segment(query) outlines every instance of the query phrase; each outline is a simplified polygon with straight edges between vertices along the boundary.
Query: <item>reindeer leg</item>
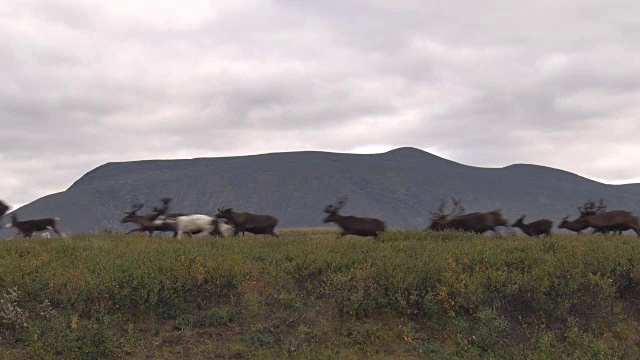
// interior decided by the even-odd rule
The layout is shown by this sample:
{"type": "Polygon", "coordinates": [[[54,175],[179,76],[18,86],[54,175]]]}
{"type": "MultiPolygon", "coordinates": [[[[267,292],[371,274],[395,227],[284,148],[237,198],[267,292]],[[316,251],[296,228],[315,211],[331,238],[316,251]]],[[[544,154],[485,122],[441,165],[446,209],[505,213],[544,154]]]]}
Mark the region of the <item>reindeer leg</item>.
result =
{"type": "Polygon", "coordinates": [[[55,226],[53,226],[52,229],[59,237],[62,237],[62,234],[60,230],[55,226]]]}

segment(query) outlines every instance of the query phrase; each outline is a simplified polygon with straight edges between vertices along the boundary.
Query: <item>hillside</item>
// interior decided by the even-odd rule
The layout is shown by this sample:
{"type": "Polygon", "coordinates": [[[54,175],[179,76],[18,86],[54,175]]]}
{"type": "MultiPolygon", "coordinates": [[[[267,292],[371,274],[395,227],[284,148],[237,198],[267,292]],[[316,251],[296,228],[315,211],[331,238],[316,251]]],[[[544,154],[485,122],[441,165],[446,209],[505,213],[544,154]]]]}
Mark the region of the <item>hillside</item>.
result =
{"type": "Polygon", "coordinates": [[[467,211],[484,211],[501,208],[510,220],[527,213],[529,219],[547,217],[557,221],[565,215],[576,213],[576,207],[587,199],[605,198],[610,209],[624,208],[640,214],[640,187],[636,185],[606,185],[565,171],[534,165],[518,164],[500,168],[482,168],[463,165],[414,148],[401,148],[380,154],[347,154],[309,151],[220,158],[202,158],[183,160],[160,160],[108,163],[90,171],[79,179],[66,191],[46,196],[16,210],[21,218],[53,216],[61,218],[60,226],[67,232],[93,232],[105,227],[117,230],[125,228],[118,221],[133,202],[145,202],[147,210],[162,197],[174,197],[172,211],[212,214],[220,207],[231,207],[237,210],[272,214],[279,218],[281,227],[322,227],[323,207],[342,194],[349,194],[349,201],[342,213],[378,217],[386,221],[391,228],[420,229],[428,225],[433,211],[441,200],[453,195],[462,199],[467,211]]]}

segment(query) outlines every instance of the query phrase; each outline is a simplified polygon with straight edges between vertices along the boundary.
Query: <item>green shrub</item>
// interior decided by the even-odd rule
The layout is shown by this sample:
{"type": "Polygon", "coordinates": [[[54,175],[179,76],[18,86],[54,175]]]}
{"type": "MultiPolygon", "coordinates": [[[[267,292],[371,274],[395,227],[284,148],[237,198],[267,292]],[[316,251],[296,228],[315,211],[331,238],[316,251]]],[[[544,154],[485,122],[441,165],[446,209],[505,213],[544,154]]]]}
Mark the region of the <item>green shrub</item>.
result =
{"type": "Polygon", "coordinates": [[[121,235],[80,235],[62,239],[0,242],[0,345],[12,351],[27,351],[34,358],[96,358],[134,356],[162,345],[169,348],[208,343],[187,337],[214,337],[225,343],[215,345],[216,357],[254,357],[275,358],[298,354],[330,354],[337,358],[392,358],[394,350],[409,357],[456,358],[556,358],[621,358],[633,356],[639,348],[637,301],[640,288],[640,242],[631,237],[561,236],[539,239],[511,236],[481,236],[451,232],[387,232],[377,240],[351,237],[337,239],[331,231],[290,230],[282,232],[280,240],[258,237],[215,239],[210,238],[176,239],[121,235]],[[189,341],[170,341],[175,332],[189,341]],[[255,323],[270,325],[252,329],[255,323]]]}

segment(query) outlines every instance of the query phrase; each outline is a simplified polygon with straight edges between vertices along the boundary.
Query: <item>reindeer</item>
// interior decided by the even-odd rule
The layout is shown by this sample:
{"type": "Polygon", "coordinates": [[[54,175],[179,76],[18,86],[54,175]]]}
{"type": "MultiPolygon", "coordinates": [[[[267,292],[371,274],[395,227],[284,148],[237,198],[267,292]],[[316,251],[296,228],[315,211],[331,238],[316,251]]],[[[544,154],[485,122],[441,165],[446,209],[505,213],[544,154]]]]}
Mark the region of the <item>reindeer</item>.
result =
{"type": "Polygon", "coordinates": [[[177,231],[173,224],[163,220],[172,219],[186,215],[179,213],[171,214],[167,214],[171,198],[164,198],[161,200],[162,204],[161,208],[154,207],[152,213],[145,215],[139,215],[136,213],[144,207],[144,203],[134,204],[129,212],[125,212],[126,216],[122,218],[121,223],[134,223],[139,226],[126,234],[128,234],[135,232],[148,232],[151,237],[155,231],[173,232],[175,238],[177,231]]]}
{"type": "Polygon", "coordinates": [[[144,207],[144,203],[139,203],[133,205],[129,211],[125,212],[126,216],[121,219],[121,223],[134,223],[140,227],[130,230],[127,234],[138,232],[149,232],[150,237],[156,229],[158,224],[154,221],[160,216],[160,212],[155,212],[150,214],[144,215],[138,215],[138,211],[139,211],[144,207]]]}
{"type": "Polygon", "coordinates": [[[193,234],[214,234],[217,227],[217,219],[206,215],[195,214],[193,215],[189,215],[179,216],[173,219],[161,220],[166,224],[170,224],[174,226],[177,232],[176,237],[181,238],[184,233],[188,234],[190,236],[193,234]]]}
{"type": "Polygon", "coordinates": [[[604,199],[600,199],[599,206],[593,201],[589,199],[585,203],[584,205],[577,208],[580,215],[577,219],[572,221],[568,220],[570,215],[568,215],[563,218],[558,226],[561,229],[565,229],[581,234],[582,230],[586,229],[589,227],[587,223],[584,218],[595,215],[602,212],[606,210],[606,206],[604,203],[604,199]]]}
{"type": "Polygon", "coordinates": [[[490,230],[497,233],[496,228],[500,226],[508,226],[509,224],[504,218],[500,209],[484,213],[478,212],[464,214],[465,209],[461,205],[459,200],[451,197],[454,207],[452,211],[448,214],[444,213],[445,204],[443,200],[437,212],[431,212],[434,216],[432,223],[427,229],[436,231],[451,230],[465,231],[480,234],[490,230]]]}
{"type": "Polygon", "coordinates": [[[516,227],[521,229],[526,235],[531,236],[539,236],[541,235],[550,236],[551,230],[553,226],[553,221],[547,219],[543,219],[532,222],[528,224],[524,224],[525,215],[523,215],[517,220],[512,225],[512,227],[516,227]]]}
{"type": "Polygon", "coordinates": [[[22,234],[24,237],[32,238],[33,234],[40,231],[53,230],[59,237],[63,237],[61,233],[56,224],[56,220],[61,220],[58,218],[46,218],[22,221],[18,221],[17,215],[14,213],[11,217],[11,222],[4,227],[8,228],[15,227],[19,231],[18,235],[22,234]]]}
{"type": "Polygon", "coordinates": [[[601,198],[600,203],[597,207],[593,201],[588,200],[583,207],[579,207],[580,215],[577,219],[572,221],[568,220],[568,216],[564,218],[558,227],[579,233],[585,229],[590,227],[594,229],[594,233],[601,233],[605,234],[612,231],[620,233],[627,230],[634,230],[640,238],[640,220],[629,211],[620,210],[606,211],[606,206],[601,198]]]}
{"type": "Polygon", "coordinates": [[[181,238],[183,233],[190,236],[195,235],[201,235],[208,234],[217,237],[224,237],[233,232],[233,228],[222,220],[217,218],[199,214],[195,214],[193,215],[182,215],[175,217],[168,217],[163,219],[159,219],[155,221],[160,226],[166,226],[175,229],[174,237],[181,238]]]}
{"type": "Polygon", "coordinates": [[[218,209],[218,213],[216,214],[216,218],[221,219],[225,219],[230,225],[234,227],[233,236],[235,236],[239,233],[244,231],[255,234],[266,234],[278,237],[274,230],[278,222],[278,219],[270,215],[265,215],[253,214],[245,212],[235,212],[230,208],[225,209],[224,207],[218,209]]]}
{"type": "Polygon", "coordinates": [[[334,205],[329,205],[325,207],[324,212],[328,214],[323,221],[325,223],[329,223],[333,222],[339,226],[341,230],[339,237],[347,235],[353,235],[366,237],[371,236],[378,238],[379,234],[385,231],[386,227],[385,223],[381,220],[374,218],[365,217],[347,216],[340,215],[338,212],[344,205],[348,199],[346,196],[341,196],[334,205]]]}
{"type": "Polygon", "coordinates": [[[0,217],[4,216],[8,211],[10,208],[9,206],[2,201],[0,199],[0,217]]]}

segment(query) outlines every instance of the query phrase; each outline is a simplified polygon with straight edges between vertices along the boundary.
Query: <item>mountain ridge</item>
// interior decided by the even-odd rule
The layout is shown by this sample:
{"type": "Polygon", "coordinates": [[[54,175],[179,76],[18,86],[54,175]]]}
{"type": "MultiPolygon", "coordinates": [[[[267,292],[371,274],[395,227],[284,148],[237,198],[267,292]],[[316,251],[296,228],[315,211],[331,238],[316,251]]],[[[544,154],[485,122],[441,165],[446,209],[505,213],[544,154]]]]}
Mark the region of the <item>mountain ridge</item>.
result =
{"type": "Polygon", "coordinates": [[[441,199],[448,199],[450,195],[461,199],[467,211],[487,211],[500,208],[510,220],[527,213],[529,220],[546,217],[556,221],[568,214],[576,214],[576,207],[588,199],[605,198],[610,209],[621,208],[640,213],[640,184],[614,185],[601,183],[564,170],[532,164],[516,164],[495,168],[476,167],[458,163],[416,148],[404,147],[377,154],[358,154],[317,151],[286,152],[227,157],[109,162],[88,171],[63,192],[47,195],[14,211],[23,219],[50,216],[62,217],[60,226],[67,232],[93,232],[105,227],[117,230],[129,229],[118,222],[124,212],[132,203],[145,202],[147,211],[163,197],[174,197],[172,210],[213,215],[218,207],[232,207],[240,211],[272,214],[280,219],[280,227],[322,226],[322,208],[344,193],[350,199],[342,212],[349,215],[372,216],[385,220],[390,228],[420,229],[428,226],[431,218],[430,212],[437,208],[441,199]]]}

